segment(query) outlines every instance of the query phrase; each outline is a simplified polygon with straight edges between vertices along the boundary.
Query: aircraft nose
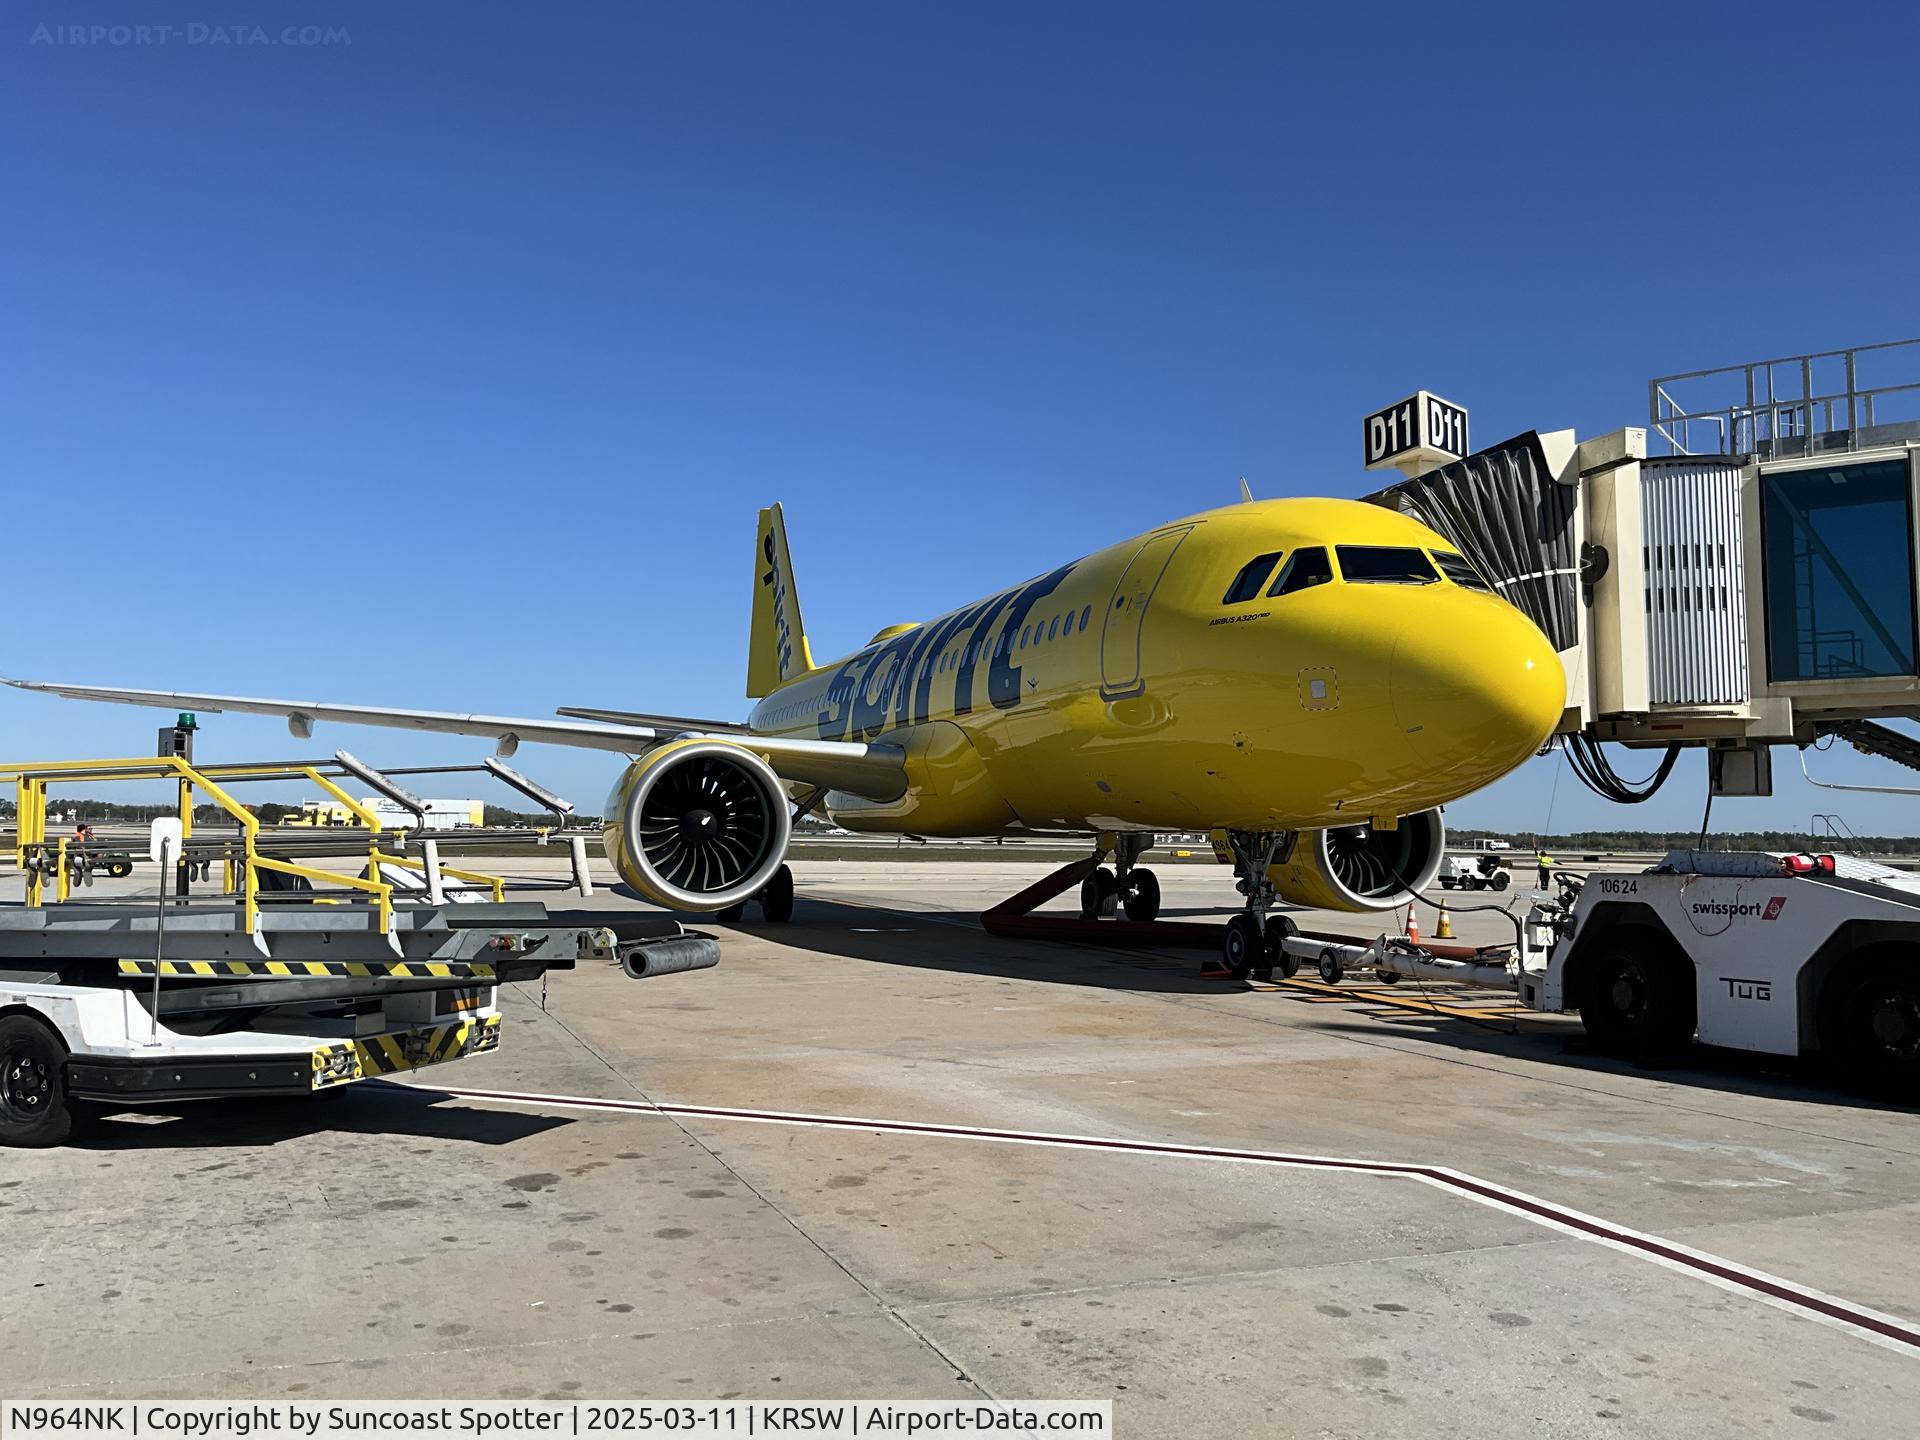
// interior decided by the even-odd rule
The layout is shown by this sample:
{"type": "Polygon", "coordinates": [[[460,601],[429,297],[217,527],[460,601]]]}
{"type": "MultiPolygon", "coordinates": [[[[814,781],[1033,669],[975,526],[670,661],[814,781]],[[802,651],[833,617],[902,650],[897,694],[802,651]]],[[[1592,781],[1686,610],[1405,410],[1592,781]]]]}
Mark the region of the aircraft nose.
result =
{"type": "Polygon", "coordinates": [[[1460,777],[1471,789],[1493,781],[1537,751],[1559,722],[1565,705],[1565,672],[1544,634],[1519,610],[1496,596],[1450,589],[1433,608],[1431,624],[1401,639],[1395,650],[1391,680],[1394,711],[1411,749],[1430,768],[1460,777]]]}

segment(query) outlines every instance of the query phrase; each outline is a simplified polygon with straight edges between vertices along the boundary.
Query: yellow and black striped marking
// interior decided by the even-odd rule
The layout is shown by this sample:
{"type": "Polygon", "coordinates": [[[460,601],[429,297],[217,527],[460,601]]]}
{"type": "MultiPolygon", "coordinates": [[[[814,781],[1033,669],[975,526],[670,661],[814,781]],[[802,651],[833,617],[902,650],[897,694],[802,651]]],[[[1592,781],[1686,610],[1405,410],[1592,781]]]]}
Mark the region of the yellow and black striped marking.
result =
{"type": "MultiPolygon", "coordinates": [[[[492,980],[496,972],[491,964],[472,962],[367,962],[250,960],[242,961],[158,961],[160,976],[182,978],[442,978],[492,980]]],[[[119,975],[153,977],[156,961],[123,959],[118,962],[119,975]]]]}
{"type": "Polygon", "coordinates": [[[497,1015],[440,1026],[425,1027],[316,1047],[312,1053],[313,1089],[408,1071],[495,1049],[499,1044],[501,1017],[497,1015]]]}

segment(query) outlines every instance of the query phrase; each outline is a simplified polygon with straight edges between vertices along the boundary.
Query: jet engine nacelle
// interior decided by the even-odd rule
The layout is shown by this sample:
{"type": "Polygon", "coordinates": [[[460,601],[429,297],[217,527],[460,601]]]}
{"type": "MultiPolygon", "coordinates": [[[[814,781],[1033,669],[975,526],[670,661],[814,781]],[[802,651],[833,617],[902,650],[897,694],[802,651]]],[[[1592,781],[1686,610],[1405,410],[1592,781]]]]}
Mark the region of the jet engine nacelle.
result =
{"type": "Polygon", "coordinates": [[[717,739],[684,739],[663,744],[629,766],[609,796],[604,819],[604,846],[622,878],[649,901],[680,911],[714,911],[746,901],[765,887],[785,858],[790,839],[790,809],[781,781],[764,759],[736,743],[717,739]]]}
{"type": "Polygon", "coordinates": [[[1299,832],[1286,856],[1274,864],[1269,875],[1281,898],[1296,905],[1341,911],[1381,911],[1407,904],[1412,894],[1432,885],[1444,857],[1445,828],[1438,809],[1403,817],[1393,831],[1362,825],[1299,832]]]}

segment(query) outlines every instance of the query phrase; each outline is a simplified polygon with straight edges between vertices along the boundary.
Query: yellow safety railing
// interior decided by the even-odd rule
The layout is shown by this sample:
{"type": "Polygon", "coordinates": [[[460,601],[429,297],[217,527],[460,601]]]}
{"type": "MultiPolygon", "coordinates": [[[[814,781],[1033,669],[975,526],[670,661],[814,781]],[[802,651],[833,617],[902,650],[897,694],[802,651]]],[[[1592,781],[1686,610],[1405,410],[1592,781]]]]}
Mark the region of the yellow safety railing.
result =
{"type": "Polygon", "coordinates": [[[354,877],[253,854],[250,843],[248,855],[249,866],[326,883],[335,883],[373,895],[378,909],[378,933],[387,934],[390,927],[392,886],[378,880],[354,877]]]}
{"type": "MultiPolygon", "coordinates": [[[[261,822],[213,778],[307,777],[336,797],[376,836],[382,829],[377,817],[311,766],[225,764],[197,768],[178,755],[0,765],[0,784],[11,776],[16,788],[16,864],[27,873],[26,904],[39,908],[44,898],[44,866],[29,863],[47,852],[46,829],[47,786],[52,779],[81,784],[92,781],[176,779],[183,838],[191,834],[194,789],[198,788],[235,820],[242,830],[243,862],[237,884],[231,859],[223,863],[225,893],[240,892],[246,934],[258,931],[259,872],[263,869],[346,887],[371,895],[377,907],[379,933],[390,933],[393,887],[374,878],[362,879],[259,855],[256,842],[261,822]]],[[[68,899],[67,838],[57,845],[56,899],[68,899]]],[[[378,840],[369,840],[370,876],[377,877],[378,840]]]]}
{"type": "MultiPolygon", "coordinates": [[[[490,887],[495,902],[504,902],[506,883],[505,878],[448,866],[443,863],[439,868],[443,876],[448,876],[470,883],[490,887]]],[[[427,869],[424,861],[375,850],[372,858],[376,864],[391,864],[410,870],[423,872],[427,869]]]]}

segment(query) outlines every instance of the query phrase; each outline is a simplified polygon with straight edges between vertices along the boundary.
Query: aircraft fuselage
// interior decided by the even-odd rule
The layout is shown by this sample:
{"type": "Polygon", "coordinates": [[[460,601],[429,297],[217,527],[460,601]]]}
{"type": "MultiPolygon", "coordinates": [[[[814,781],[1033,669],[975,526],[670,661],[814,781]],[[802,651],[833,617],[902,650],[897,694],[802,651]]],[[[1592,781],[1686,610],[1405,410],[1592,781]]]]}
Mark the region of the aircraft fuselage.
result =
{"type": "Polygon", "coordinates": [[[891,627],[857,652],[782,684],[757,705],[748,724],[761,735],[895,743],[907,751],[908,791],[891,803],[832,793],[825,808],[849,829],[974,836],[1014,830],[1203,829],[1280,830],[1351,824],[1375,815],[1412,813],[1451,801],[1502,775],[1539,747],[1563,711],[1564,674],[1547,640],[1526,616],[1478,582],[1450,579],[1466,567],[1449,541],[1407,516],[1361,502],[1296,499],[1241,504],[1175,521],[919,625],[891,627]],[[1230,596],[1230,586],[1271,557],[1264,573],[1230,596]]]}

